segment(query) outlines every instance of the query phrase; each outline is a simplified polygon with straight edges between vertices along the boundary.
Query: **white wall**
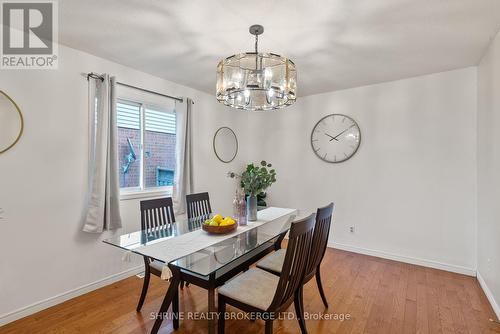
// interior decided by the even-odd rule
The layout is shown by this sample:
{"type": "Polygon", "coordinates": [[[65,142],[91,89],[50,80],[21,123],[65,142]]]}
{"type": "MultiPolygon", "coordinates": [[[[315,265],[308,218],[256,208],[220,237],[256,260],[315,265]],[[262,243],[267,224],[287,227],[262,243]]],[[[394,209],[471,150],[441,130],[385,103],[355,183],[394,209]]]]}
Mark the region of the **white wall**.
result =
{"type": "Polygon", "coordinates": [[[478,277],[498,317],[500,317],[500,187],[500,35],[497,35],[482,60],[478,68],[478,124],[477,128],[478,140],[477,152],[478,210],[478,231],[477,235],[478,245],[478,277]]]}
{"type": "Polygon", "coordinates": [[[274,206],[317,207],[332,201],[336,203],[335,220],[329,243],[342,248],[422,264],[473,275],[475,271],[475,233],[476,71],[475,67],[301,98],[293,107],[271,114],[254,114],[250,119],[253,148],[249,153],[254,161],[265,159],[275,164],[279,181],[269,190],[270,201],[274,206]],[[310,143],[310,133],[316,122],[324,116],[333,113],[342,113],[352,116],[359,124],[362,134],[362,143],[356,155],[344,164],[330,164],[323,162],[314,155],[310,143]],[[355,234],[348,232],[351,225],[355,226],[355,234]]]}
{"type": "Polygon", "coordinates": [[[4,219],[0,221],[0,324],[32,311],[38,307],[31,308],[24,313],[9,314],[26,306],[43,301],[40,308],[65,298],[50,299],[117,274],[141,264],[136,258],[133,263],[125,263],[121,261],[122,252],[102,243],[101,239],[139,229],[138,200],[122,201],[123,230],[95,235],[80,232],[87,173],[87,82],[81,74],[92,71],[112,73],[121,81],[176,96],[189,96],[195,101],[193,118],[195,191],[210,190],[214,209],[229,213],[234,192],[234,181],[227,178],[225,173],[230,169],[240,168],[245,158],[246,114],[236,113],[216,102],[214,96],[172,83],[79,51],[60,46],[59,70],[0,70],[0,89],[5,91],[18,103],[24,115],[26,125],[23,137],[15,148],[0,156],[0,206],[4,211],[4,219]],[[232,164],[224,164],[218,161],[212,151],[212,137],[217,128],[226,125],[232,127],[238,135],[242,149],[237,159],[232,164]]]}

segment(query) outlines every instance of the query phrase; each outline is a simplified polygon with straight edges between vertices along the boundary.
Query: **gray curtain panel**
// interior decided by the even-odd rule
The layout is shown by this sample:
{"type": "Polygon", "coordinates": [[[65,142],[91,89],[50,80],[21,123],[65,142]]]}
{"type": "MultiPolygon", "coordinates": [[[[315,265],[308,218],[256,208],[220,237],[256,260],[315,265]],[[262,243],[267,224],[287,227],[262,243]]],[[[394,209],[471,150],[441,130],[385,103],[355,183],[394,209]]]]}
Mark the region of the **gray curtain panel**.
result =
{"type": "Polygon", "coordinates": [[[90,112],[89,125],[90,129],[89,152],[89,181],[83,231],[93,233],[100,233],[104,230],[116,229],[122,227],[119,204],[119,169],[117,139],[116,90],[116,79],[104,73],[102,81],[93,79],[89,80],[89,102],[90,112]]]}
{"type": "Polygon", "coordinates": [[[177,123],[176,127],[177,131],[176,152],[176,169],[175,180],[173,188],[173,200],[175,213],[179,215],[186,212],[186,204],[185,200],[186,194],[189,194],[193,192],[192,159],[192,129],[192,112],[193,104],[191,99],[187,98],[182,103],[178,103],[176,107],[176,115],[177,123]]]}

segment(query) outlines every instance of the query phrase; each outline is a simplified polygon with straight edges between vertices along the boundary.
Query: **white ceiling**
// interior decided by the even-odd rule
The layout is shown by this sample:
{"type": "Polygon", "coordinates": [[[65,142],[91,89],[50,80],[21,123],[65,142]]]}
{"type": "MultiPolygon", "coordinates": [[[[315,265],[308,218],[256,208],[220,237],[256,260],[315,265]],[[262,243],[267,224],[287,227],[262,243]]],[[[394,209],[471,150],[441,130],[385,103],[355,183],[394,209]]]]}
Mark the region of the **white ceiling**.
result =
{"type": "Polygon", "coordinates": [[[255,23],[264,25],[266,31],[260,40],[260,50],[274,52],[291,58],[298,67],[299,95],[307,95],[387,81],[474,65],[478,63],[490,40],[500,27],[500,0],[290,0],[286,1],[270,0],[84,0],[60,0],[60,43],[91,53],[166,79],[210,93],[215,91],[215,71],[218,60],[233,54],[253,49],[254,38],[248,32],[248,27],[255,23]]]}

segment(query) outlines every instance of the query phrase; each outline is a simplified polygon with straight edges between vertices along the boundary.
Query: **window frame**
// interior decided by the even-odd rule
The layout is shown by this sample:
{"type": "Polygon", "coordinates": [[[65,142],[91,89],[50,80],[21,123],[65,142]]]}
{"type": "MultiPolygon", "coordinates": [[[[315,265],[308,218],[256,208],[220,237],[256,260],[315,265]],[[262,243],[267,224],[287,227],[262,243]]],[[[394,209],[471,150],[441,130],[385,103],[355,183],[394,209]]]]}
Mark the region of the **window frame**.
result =
{"type": "MultiPolygon", "coordinates": [[[[165,186],[145,188],[144,172],[145,164],[145,159],[144,142],[146,127],[145,128],[146,120],[146,109],[168,113],[176,113],[174,108],[173,112],[168,111],[167,109],[156,104],[136,99],[131,99],[124,97],[118,97],[116,102],[125,104],[134,105],[139,107],[140,133],[140,168],[140,174],[139,187],[120,187],[120,200],[127,200],[141,198],[151,198],[165,196],[171,196],[173,192],[173,186],[165,186]]],[[[177,132],[175,134],[177,138],[177,132]]],[[[177,116],[176,121],[177,123],[177,116]]]]}

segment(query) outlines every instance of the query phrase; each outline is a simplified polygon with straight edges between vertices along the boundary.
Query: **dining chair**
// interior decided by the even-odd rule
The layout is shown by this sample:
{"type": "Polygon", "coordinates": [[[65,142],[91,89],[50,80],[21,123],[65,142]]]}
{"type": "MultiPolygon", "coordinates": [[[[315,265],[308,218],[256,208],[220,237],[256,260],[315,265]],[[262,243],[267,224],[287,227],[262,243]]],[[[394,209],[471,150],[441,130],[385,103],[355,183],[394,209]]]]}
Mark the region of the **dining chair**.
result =
{"type": "MultiPolygon", "coordinates": [[[[202,193],[190,194],[186,195],[187,213],[188,220],[188,224],[191,226],[198,225],[196,226],[201,227],[201,223],[208,218],[212,211],[210,203],[209,192],[204,192],[202,193]]],[[[184,281],[181,281],[180,286],[182,290],[184,286],[184,281]]],[[[189,282],[186,282],[185,285],[189,287],[189,282]]]]}
{"type": "MultiPolygon", "coordinates": [[[[161,234],[163,229],[169,225],[175,223],[175,219],[173,207],[173,202],[171,197],[142,201],[140,202],[141,220],[141,230],[143,235],[152,235],[161,234]]],[[[140,311],[143,305],[148,289],[151,274],[160,277],[165,263],[144,256],[145,272],[143,286],[140,298],[136,310],[140,311]]]]}
{"type": "MultiPolygon", "coordinates": [[[[276,313],[286,310],[293,302],[298,318],[304,319],[303,310],[297,299],[297,292],[302,283],[312,242],[315,219],[315,214],[311,214],[309,217],[292,223],[289,235],[289,240],[280,277],[258,268],[252,268],[229,281],[225,284],[218,288],[218,310],[220,314],[218,328],[218,333],[223,334],[225,329],[225,314],[226,304],[229,304],[251,314],[253,319],[255,315],[260,315],[265,322],[265,334],[271,334],[273,330],[273,321],[276,317],[276,313]]],[[[305,328],[301,327],[302,333],[306,333],[305,328]]]]}
{"type": "MultiPolygon", "coordinates": [[[[328,241],[330,226],[334,208],[334,204],[330,203],[329,205],[317,209],[316,220],[313,237],[313,241],[307,264],[303,282],[298,292],[301,305],[303,305],[303,298],[302,294],[303,290],[303,286],[315,276],[319,292],[325,307],[328,308],[328,304],[322,285],[320,270],[320,266],[326,251],[328,241]]],[[[286,249],[280,249],[263,258],[262,260],[257,263],[257,267],[276,275],[281,275],[286,253],[286,249]]],[[[305,323],[303,319],[299,319],[300,325],[305,327],[305,323]]]]}
{"type": "Polygon", "coordinates": [[[186,195],[187,211],[187,217],[191,220],[197,218],[204,219],[208,217],[212,212],[209,196],[208,192],[202,192],[204,193],[199,193],[186,195]]]}

